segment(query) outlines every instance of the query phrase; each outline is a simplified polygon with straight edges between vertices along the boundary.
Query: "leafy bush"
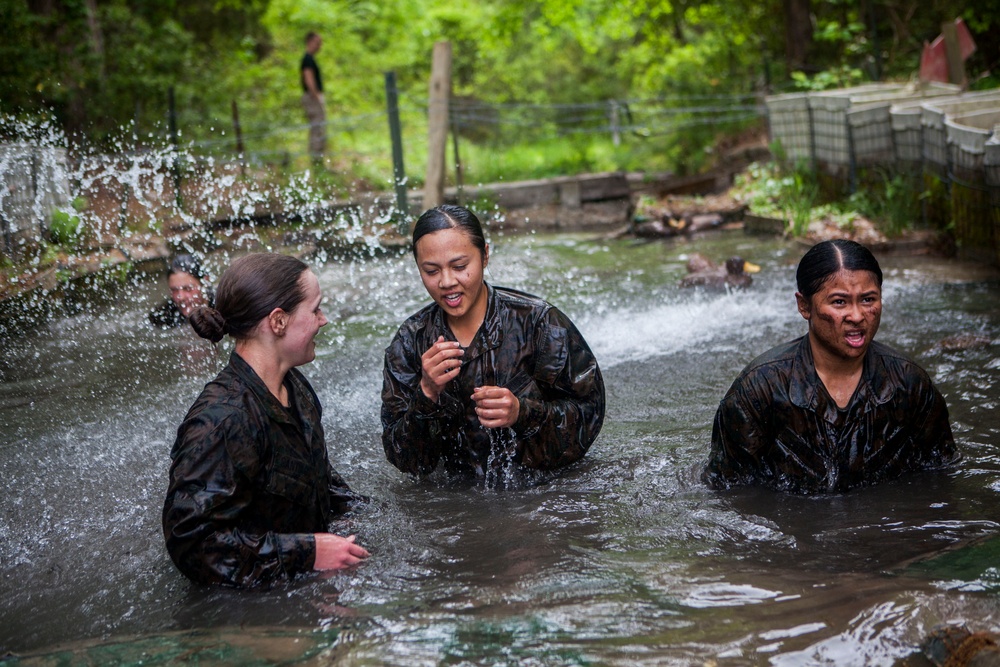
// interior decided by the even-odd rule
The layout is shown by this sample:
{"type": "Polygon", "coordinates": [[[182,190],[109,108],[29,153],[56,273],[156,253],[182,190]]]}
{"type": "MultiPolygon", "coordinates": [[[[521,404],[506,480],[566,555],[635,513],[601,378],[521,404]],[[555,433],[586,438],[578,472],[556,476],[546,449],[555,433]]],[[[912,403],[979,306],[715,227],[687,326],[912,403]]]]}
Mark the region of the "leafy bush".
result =
{"type": "Polygon", "coordinates": [[[915,221],[919,219],[921,202],[928,196],[919,176],[903,174],[892,174],[880,168],[877,172],[878,180],[869,183],[850,198],[850,204],[868,218],[879,223],[880,229],[890,236],[898,236],[907,230],[912,228],[915,221]]]}
{"type": "Polygon", "coordinates": [[[746,202],[755,214],[783,218],[789,222],[789,233],[798,236],[804,234],[815,215],[813,210],[819,202],[820,190],[814,174],[803,166],[786,171],[781,169],[778,164],[773,162],[765,164],[754,163],[742,174],[738,175],[735,181],[733,194],[746,202]]]}
{"type": "Polygon", "coordinates": [[[65,211],[57,209],[52,212],[50,222],[49,231],[49,235],[52,242],[62,246],[70,247],[74,247],[79,243],[81,235],[81,228],[79,216],[71,214],[65,211]]]}

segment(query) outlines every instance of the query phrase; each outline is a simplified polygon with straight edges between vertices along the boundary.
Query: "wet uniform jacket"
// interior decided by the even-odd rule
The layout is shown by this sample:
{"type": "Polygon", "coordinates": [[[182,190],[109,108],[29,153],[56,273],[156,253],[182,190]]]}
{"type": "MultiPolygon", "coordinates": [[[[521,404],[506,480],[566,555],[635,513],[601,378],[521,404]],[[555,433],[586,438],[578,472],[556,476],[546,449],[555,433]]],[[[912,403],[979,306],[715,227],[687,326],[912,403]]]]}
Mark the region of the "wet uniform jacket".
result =
{"type": "Polygon", "coordinates": [[[168,551],[180,571],[195,582],[242,586],[249,586],[311,570],[315,561],[315,532],[327,532],[330,520],[346,511],[351,501],[359,499],[329,464],[321,418],[321,407],[314,391],[299,371],[291,369],[285,379],[291,406],[285,409],[254,371],[235,351],[225,369],[203,390],[179,428],[171,454],[170,481],[163,512],[163,526],[168,551]]]}
{"type": "Polygon", "coordinates": [[[163,328],[170,328],[178,326],[186,322],[186,319],[182,314],[180,310],[172,300],[167,300],[149,313],[148,318],[152,325],[163,328]]]}
{"type": "Polygon", "coordinates": [[[741,484],[756,484],[803,493],[843,491],[888,480],[906,471],[939,468],[955,462],[959,457],[952,436],[946,403],[925,372],[906,357],[875,341],[868,348],[859,385],[845,410],[840,409],[827,392],[815,370],[808,335],[775,348],[755,359],[738,377],[722,401],[714,421],[710,456],[702,479],[716,489],[741,484]]]}
{"type": "MultiPolygon", "coordinates": [[[[159,306],[149,312],[148,317],[150,323],[154,326],[162,328],[170,328],[178,326],[186,322],[187,320],[172,299],[167,299],[159,306]]],[[[208,305],[214,307],[214,289],[210,286],[205,285],[202,289],[207,301],[208,305]]]]}
{"type": "Polygon", "coordinates": [[[426,397],[418,386],[422,375],[421,355],[441,336],[455,341],[442,309],[436,304],[429,305],[405,321],[385,352],[382,399],[383,446],[388,460],[402,471],[415,474],[431,473],[441,460],[449,474],[484,476],[509,462],[531,469],[554,469],[582,458],[602,427],[605,409],[604,383],[596,359],[573,323],[562,312],[539,298],[510,289],[488,286],[488,304],[484,322],[464,355],[459,376],[448,385],[436,404],[426,397]],[[471,396],[475,387],[488,385],[506,387],[521,400],[518,420],[511,429],[487,429],[480,425],[471,396]]]}

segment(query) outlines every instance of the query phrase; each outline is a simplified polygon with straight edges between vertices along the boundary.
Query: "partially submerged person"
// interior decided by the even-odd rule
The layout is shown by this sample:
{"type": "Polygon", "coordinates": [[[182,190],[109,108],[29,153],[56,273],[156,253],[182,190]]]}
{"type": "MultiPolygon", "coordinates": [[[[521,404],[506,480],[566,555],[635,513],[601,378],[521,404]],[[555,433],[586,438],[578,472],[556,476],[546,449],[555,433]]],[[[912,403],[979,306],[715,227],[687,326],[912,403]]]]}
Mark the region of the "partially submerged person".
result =
{"type": "Polygon", "coordinates": [[[702,477],[713,488],[753,484],[803,493],[837,492],[886,481],[907,471],[944,468],[958,460],[945,402],[925,371],[905,356],[873,340],[880,324],[882,271],[869,250],[852,241],[836,240],[816,244],[801,260],[797,270],[797,306],[809,329],[805,336],[764,353],[748,365],[729,389],[715,416],[709,460],[702,477]]]}
{"type": "Polygon", "coordinates": [[[687,264],[688,275],[683,278],[680,283],[681,287],[735,288],[740,289],[749,287],[753,281],[751,274],[760,272],[760,267],[738,256],[734,256],[726,260],[723,265],[719,266],[700,253],[693,253],[687,264]]]}
{"type": "Polygon", "coordinates": [[[171,453],[169,485],[163,511],[163,527],[168,551],[181,572],[196,583],[251,586],[313,570],[337,570],[357,563],[369,555],[351,536],[345,538],[328,532],[329,524],[361,499],[329,464],[319,401],[308,381],[295,367],[311,362],[315,356],[315,335],[327,322],[320,306],[322,296],[317,278],[300,259],[265,252],[238,258],[224,273],[219,284],[216,308],[201,307],[192,312],[191,323],[198,335],[217,343],[228,333],[236,342],[228,366],[204,388],[179,428],[171,453]]]}
{"type": "Polygon", "coordinates": [[[175,327],[187,322],[194,309],[203,306],[212,306],[214,301],[214,293],[210,285],[206,285],[207,277],[200,261],[194,256],[189,254],[180,254],[173,258],[168,269],[168,287],[170,295],[166,301],[149,313],[149,320],[153,325],[163,327],[175,327]]]}
{"type": "Polygon", "coordinates": [[[523,468],[545,470],[559,468],[582,458],[601,430],[605,411],[604,383],[596,359],[573,323],[554,306],[536,297],[510,289],[489,285],[483,280],[490,253],[479,221],[471,211],[457,206],[445,205],[428,210],[418,220],[413,231],[413,250],[421,280],[434,302],[405,320],[385,352],[382,398],[383,446],[388,460],[403,472],[427,475],[441,463],[449,474],[494,480],[499,473],[523,468]]]}

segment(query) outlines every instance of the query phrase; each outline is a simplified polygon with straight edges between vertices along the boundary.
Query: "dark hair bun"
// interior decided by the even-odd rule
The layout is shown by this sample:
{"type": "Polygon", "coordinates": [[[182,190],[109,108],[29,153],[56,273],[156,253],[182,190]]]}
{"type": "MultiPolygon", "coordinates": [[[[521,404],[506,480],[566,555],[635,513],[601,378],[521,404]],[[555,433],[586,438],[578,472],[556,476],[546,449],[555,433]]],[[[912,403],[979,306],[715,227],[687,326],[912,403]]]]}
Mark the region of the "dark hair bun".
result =
{"type": "Polygon", "coordinates": [[[208,307],[198,307],[192,311],[189,320],[193,329],[198,335],[211,341],[218,344],[227,332],[226,321],[219,311],[214,308],[208,307]]]}

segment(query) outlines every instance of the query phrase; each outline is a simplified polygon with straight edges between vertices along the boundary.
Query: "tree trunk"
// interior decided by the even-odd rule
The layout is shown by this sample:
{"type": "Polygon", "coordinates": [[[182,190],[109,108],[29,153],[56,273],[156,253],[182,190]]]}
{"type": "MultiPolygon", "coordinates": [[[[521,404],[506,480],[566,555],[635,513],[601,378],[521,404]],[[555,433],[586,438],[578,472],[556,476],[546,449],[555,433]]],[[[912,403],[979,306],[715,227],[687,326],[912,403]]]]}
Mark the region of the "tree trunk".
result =
{"type": "Polygon", "coordinates": [[[103,84],[105,77],[105,56],[103,35],[99,21],[97,4],[95,0],[86,0],[86,14],[92,48],[97,58],[98,68],[98,80],[103,84]]]}
{"type": "Polygon", "coordinates": [[[788,72],[802,70],[806,65],[813,38],[813,27],[811,13],[810,0],[783,0],[786,40],[786,61],[788,72]]]}

